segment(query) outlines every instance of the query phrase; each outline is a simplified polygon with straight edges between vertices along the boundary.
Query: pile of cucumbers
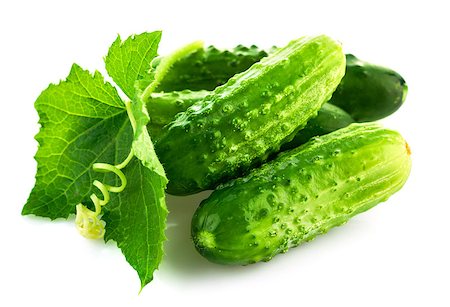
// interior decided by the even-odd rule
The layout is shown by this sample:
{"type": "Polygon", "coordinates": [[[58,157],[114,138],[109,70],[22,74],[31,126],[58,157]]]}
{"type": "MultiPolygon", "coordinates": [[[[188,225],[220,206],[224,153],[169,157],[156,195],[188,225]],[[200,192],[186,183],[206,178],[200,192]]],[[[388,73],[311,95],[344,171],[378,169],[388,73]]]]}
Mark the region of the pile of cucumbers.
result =
{"type": "MultiPolygon", "coordinates": [[[[274,256],[326,232],[333,227],[343,224],[353,216],[367,210],[385,200],[402,187],[408,178],[411,166],[410,149],[401,135],[374,122],[395,112],[404,102],[407,92],[405,80],[393,70],[362,61],[350,54],[344,54],[340,43],[324,35],[293,40],[285,47],[262,50],[255,46],[247,47],[240,45],[231,50],[219,50],[215,47],[201,48],[177,59],[146,103],[151,119],[148,129],[155,144],[155,148],[169,179],[167,193],[175,195],[187,195],[214,188],[213,193],[200,204],[192,219],[192,238],[197,250],[210,261],[223,264],[246,264],[269,260],[274,256]]],[[[156,68],[161,60],[161,56],[152,62],[152,69],[156,68]]]]}

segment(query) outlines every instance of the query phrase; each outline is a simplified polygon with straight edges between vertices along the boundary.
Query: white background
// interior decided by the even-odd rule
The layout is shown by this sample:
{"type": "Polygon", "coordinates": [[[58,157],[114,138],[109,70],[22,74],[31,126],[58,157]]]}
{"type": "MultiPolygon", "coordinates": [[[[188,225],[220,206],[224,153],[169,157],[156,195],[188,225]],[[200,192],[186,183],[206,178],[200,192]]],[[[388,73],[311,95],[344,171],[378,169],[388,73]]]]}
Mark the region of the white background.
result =
{"type": "Polygon", "coordinates": [[[1,98],[0,121],[1,204],[0,217],[0,306],[7,306],[202,306],[450,306],[450,264],[449,133],[450,105],[449,93],[449,15],[443,1],[254,1],[93,1],[1,1],[0,3],[0,80],[1,98]],[[413,169],[409,180],[402,190],[387,201],[316,240],[274,258],[271,262],[242,267],[227,267],[209,263],[196,253],[189,239],[190,218],[203,195],[186,198],[168,197],[170,213],[166,256],[153,281],[138,295],[139,279],[115,245],[86,240],[77,233],[72,220],[51,222],[45,219],[19,215],[34,184],[36,142],[33,138],[39,128],[33,102],[49,83],[65,78],[73,61],[87,69],[105,72],[102,58],[118,33],[124,38],[131,34],[163,29],[160,53],[164,54],[183,44],[198,39],[222,47],[232,47],[237,44],[255,44],[265,47],[285,44],[290,40],[306,34],[327,34],[341,41],[345,49],[366,60],[394,68],[406,78],[410,89],[406,103],[396,114],[383,121],[384,125],[400,130],[412,148],[413,169]]]}

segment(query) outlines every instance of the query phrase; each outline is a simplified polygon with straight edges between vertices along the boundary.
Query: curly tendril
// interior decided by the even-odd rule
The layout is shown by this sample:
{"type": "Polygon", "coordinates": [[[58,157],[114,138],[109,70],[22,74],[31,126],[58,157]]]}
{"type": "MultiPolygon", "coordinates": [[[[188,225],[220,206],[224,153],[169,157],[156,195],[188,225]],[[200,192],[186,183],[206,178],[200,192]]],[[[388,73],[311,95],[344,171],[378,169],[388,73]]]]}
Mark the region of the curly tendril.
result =
{"type": "Polygon", "coordinates": [[[96,194],[92,193],[90,198],[94,205],[95,211],[89,209],[81,203],[76,206],[76,221],[75,219],[76,226],[81,235],[87,238],[94,239],[98,239],[103,237],[105,232],[105,223],[99,218],[102,210],[102,206],[106,205],[110,200],[110,196],[109,192],[119,193],[123,191],[127,184],[127,179],[121,169],[124,168],[133,157],[133,153],[131,151],[126,160],[122,163],[118,165],[112,165],[104,163],[94,163],[92,167],[94,171],[106,173],[107,172],[112,172],[118,176],[121,181],[121,186],[111,186],[103,183],[97,180],[93,180],[93,185],[99,189],[103,196],[103,199],[98,198],[96,194]]]}
{"type": "MultiPolygon", "coordinates": [[[[91,194],[90,198],[94,205],[94,212],[82,204],[81,203],[76,206],[76,218],[75,220],[76,226],[81,235],[90,239],[98,239],[103,237],[105,233],[105,222],[101,220],[102,207],[106,205],[110,200],[110,196],[109,192],[118,193],[122,192],[125,188],[127,184],[127,180],[124,174],[121,170],[128,165],[128,164],[134,156],[132,149],[126,159],[121,163],[117,165],[113,165],[105,163],[94,163],[92,167],[94,171],[104,173],[111,172],[118,176],[121,182],[120,186],[114,186],[108,185],[97,180],[93,180],[93,185],[99,189],[103,196],[103,199],[98,198],[95,192],[91,194]]],[[[130,108],[130,102],[125,103],[130,122],[134,132],[136,129],[136,122],[130,108]]]]}

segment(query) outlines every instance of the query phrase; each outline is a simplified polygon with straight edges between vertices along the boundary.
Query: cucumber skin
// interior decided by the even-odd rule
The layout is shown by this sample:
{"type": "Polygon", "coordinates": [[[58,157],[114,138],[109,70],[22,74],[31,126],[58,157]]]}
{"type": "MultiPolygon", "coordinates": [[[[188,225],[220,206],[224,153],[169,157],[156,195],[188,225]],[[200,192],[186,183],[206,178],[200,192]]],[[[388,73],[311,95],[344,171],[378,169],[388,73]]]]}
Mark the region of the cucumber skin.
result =
{"type": "Polygon", "coordinates": [[[355,122],[350,115],[340,108],[329,103],[325,103],[319,111],[316,117],[310,119],[305,127],[296,133],[292,140],[282,145],[280,151],[284,151],[295,148],[309,141],[312,137],[324,135],[345,127],[355,122]]]}
{"type": "Polygon", "coordinates": [[[353,216],[369,209],[381,202],[386,200],[403,186],[409,176],[411,164],[409,147],[399,133],[382,127],[375,123],[355,124],[314,139],[296,149],[283,153],[275,160],[268,163],[244,177],[233,180],[221,186],[200,204],[192,219],[191,232],[195,246],[199,253],[212,262],[223,264],[237,264],[244,265],[261,261],[268,261],[274,256],[300,244],[309,241],[333,227],[344,224],[353,216]]]}
{"type": "Polygon", "coordinates": [[[169,123],[174,119],[176,114],[187,110],[190,106],[211,94],[210,91],[204,90],[197,91],[184,90],[165,93],[152,93],[151,96],[152,99],[146,104],[149,114],[152,114],[151,122],[154,124],[163,126],[169,123]]]}
{"type": "Polygon", "coordinates": [[[352,116],[358,122],[363,122],[379,120],[393,113],[400,108],[406,98],[408,88],[405,81],[400,74],[388,68],[376,65],[360,60],[351,54],[346,54],[346,74],[329,102],[340,107],[352,116]]]}
{"type": "MultiPolygon", "coordinates": [[[[152,94],[152,98],[147,104],[148,113],[153,115],[150,122],[147,127],[153,140],[157,141],[161,134],[164,126],[170,123],[175,118],[176,114],[184,111],[190,106],[198,101],[203,99],[211,93],[205,90],[201,91],[196,91],[184,90],[179,92],[157,93],[152,94]]],[[[302,144],[307,142],[312,137],[326,134],[347,126],[354,122],[350,115],[338,107],[326,102],[318,112],[317,116],[310,119],[304,128],[297,132],[292,140],[282,145],[280,151],[283,151],[297,147],[302,144]]]]}
{"type": "Polygon", "coordinates": [[[155,149],[166,171],[169,181],[167,193],[177,195],[186,195],[214,188],[220,183],[248,172],[253,167],[266,160],[270,154],[279,151],[280,145],[290,138],[307,123],[330,97],[339,83],[345,71],[345,57],[339,44],[325,35],[311,38],[303,38],[293,41],[283,48],[255,64],[246,71],[231,78],[226,84],[215,89],[211,95],[189,107],[185,112],[180,113],[172,123],[164,128],[164,132],[155,143],[155,149]]]}
{"type": "Polygon", "coordinates": [[[149,124],[147,126],[149,133],[155,142],[161,136],[164,126],[168,124],[175,119],[176,114],[187,110],[193,104],[211,94],[210,91],[204,90],[197,91],[183,90],[181,91],[162,93],[153,93],[150,100],[146,104],[147,109],[151,116],[149,124]]]}
{"type": "MultiPolygon", "coordinates": [[[[249,47],[239,45],[231,50],[220,50],[211,45],[205,49],[201,49],[183,58],[174,65],[159,85],[156,90],[165,92],[174,91],[180,91],[186,89],[195,90],[212,90],[218,86],[224,84],[233,76],[248,69],[252,65],[268,55],[266,51],[260,49],[254,45],[249,47]]],[[[155,68],[159,63],[158,59],[151,64],[155,68]]]]}

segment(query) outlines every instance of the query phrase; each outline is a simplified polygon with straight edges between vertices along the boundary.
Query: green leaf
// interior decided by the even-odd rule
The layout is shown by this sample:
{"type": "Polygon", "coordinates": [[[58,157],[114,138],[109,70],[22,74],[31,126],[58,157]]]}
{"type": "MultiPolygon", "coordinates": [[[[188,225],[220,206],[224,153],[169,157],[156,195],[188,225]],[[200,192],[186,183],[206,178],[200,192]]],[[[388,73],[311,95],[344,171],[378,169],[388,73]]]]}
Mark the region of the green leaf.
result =
{"type": "Polygon", "coordinates": [[[152,142],[146,128],[149,118],[145,106],[137,95],[128,110],[113,86],[105,82],[100,73],[96,72],[92,75],[74,64],[66,80],[56,85],[51,85],[41,93],[35,104],[40,118],[41,129],[36,138],[40,144],[36,157],[38,164],[36,183],[21,214],[31,214],[52,218],[66,218],[75,211],[76,205],[81,202],[87,204],[90,195],[98,190],[92,184],[94,179],[110,184],[118,184],[120,180],[111,173],[101,173],[93,171],[92,165],[97,162],[116,165],[124,161],[131,150],[135,156],[123,170],[128,182],[126,189],[119,193],[110,193],[111,201],[105,206],[103,219],[106,223],[105,241],[115,240],[130,264],[137,272],[141,281],[141,289],[151,281],[163,255],[167,211],[164,192],[167,182],[164,170],[156,155],[152,142]]]}
{"type": "Polygon", "coordinates": [[[123,192],[114,195],[107,206],[103,219],[106,223],[106,229],[105,240],[115,240],[128,261],[138,273],[141,283],[141,289],[153,279],[153,273],[157,268],[163,256],[163,243],[166,238],[164,234],[166,226],[167,211],[164,192],[167,182],[163,168],[156,155],[146,127],[149,119],[145,106],[140,99],[136,98],[131,107],[135,128],[134,138],[132,146],[135,157],[124,170],[129,183],[123,192]]]}
{"type": "Polygon", "coordinates": [[[70,214],[75,212],[75,206],[80,202],[87,200],[93,189],[92,182],[94,177],[104,181],[106,174],[95,173],[92,169],[92,163],[97,162],[111,163],[117,159],[124,159],[128,154],[132,139],[132,133],[125,107],[116,90],[111,84],[105,82],[100,73],[96,71],[93,75],[74,64],[67,79],[56,85],[51,85],[42,92],[35,103],[35,107],[39,115],[41,128],[35,139],[39,142],[39,147],[35,158],[38,164],[35,185],[22,211],[23,215],[32,214],[53,219],[60,218],[67,218],[70,214]]]}
{"type": "Polygon", "coordinates": [[[133,151],[135,156],[139,158],[146,166],[162,177],[166,178],[165,172],[160,162],[157,158],[155,150],[147,129],[147,125],[150,120],[147,109],[145,104],[141,98],[141,91],[139,93],[131,105],[131,109],[135,120],[135,130],[134,139],[132,145],[133,151]]]}
{"type": "Polygon", "coordinates": [[[110,47],[107,55],[105,58],[106,69],[108,73],[116,83],[131,100],[135,97],[135,82],[146,77],[150,68],[151,60],[156,56],[158,47],[161,37],[161,30],[149,33],[146,32],[141,34],[128,37],[123,43],[119,35],[110,47]]]}
{"type": "Polygon", "coordinates": [[[163,243],[166,238],[164,233],[166,226],[166,219],[168,212],[165,203],[165,196],[164,192],[166,180],[147,167],[138,158],[134,158],[124,170],[124,173],[128,180],[128,184],[124,191],[118,194],[111,195],[111,202],[106,206],[104,215],[102,219],[106,222],[106,226],[105,241],[114,240],[130,264],[137,272],[141,281],[141,289],[153,279],[153,272],[158,268],[163,256],[163,243]]]}

